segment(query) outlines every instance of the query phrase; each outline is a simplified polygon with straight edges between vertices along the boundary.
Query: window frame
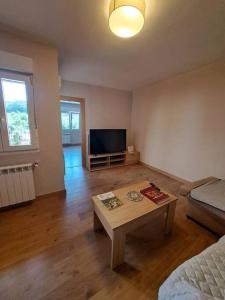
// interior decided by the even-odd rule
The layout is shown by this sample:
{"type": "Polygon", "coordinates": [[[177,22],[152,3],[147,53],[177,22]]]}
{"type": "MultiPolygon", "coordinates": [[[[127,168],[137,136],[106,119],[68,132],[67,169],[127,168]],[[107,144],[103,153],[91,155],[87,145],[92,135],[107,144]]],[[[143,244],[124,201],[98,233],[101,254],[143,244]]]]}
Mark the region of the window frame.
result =
{"type": "Polygon", "coordinates": [[[38,146],[37,128],[35,114],[34,98],[34,94],[32,80],[33,78],[31,74],[25,74],[9,71],[0,70],[0,152],[4,153],[7,152],[17,152],[31,150],[37,150],[39,145],[38,146]],[[28,120],[29,124],[30,131],[31,145],[11,146],[9,141],[7,120],[4,101],[3,90],[1,80],[6,79],[14,81],[19,81],[24,82],[26,87],[27,105],[28,120]]]}

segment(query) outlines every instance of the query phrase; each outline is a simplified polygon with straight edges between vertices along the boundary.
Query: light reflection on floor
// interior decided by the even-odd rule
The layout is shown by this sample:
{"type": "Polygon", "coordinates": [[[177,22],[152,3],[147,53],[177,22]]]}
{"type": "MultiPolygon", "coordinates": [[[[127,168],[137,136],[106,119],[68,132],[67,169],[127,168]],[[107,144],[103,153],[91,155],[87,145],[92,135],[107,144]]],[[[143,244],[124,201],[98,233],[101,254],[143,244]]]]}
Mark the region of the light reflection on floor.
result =
{"type": "Polygon", "coordinates": [[[82,165],[81,147],[82,146],[74,146],[70,147],[64,147],[63,152],[64,150],[64,154],[65,168],[67,169],[69,168],[80,167],[81,169],[82,165]]]}
{"type": "Polygon", "coordinates": [[[81,181],[86,181],[87,179],[88,171],[82,167],[82,161],[81,146],[73,146],[71,147],[66,147],[63,149],[64,153],[65,171],[65,186],[67,193],[67,200],[71,201],[74,200],[74,188],[76,185],[76,183],[78,180],[80,185],[81,181]]]}

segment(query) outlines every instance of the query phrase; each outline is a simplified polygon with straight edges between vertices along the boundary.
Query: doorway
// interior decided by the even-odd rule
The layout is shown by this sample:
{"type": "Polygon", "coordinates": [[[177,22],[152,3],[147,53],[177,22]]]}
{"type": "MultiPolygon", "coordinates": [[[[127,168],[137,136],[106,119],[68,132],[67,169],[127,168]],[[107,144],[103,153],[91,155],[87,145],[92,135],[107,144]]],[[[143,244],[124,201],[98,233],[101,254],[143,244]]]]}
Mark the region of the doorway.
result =
{"type": "Polygon", "coordinates": [[[77,171],[79,168],[86,167],[86,148],[85,125],[85,104],[84,99],[76,98],[61,96],[60,100],[61,122],[61,128],[62,142],[64,157],[65,175],[70,174],[74,171],[77,171]]]}

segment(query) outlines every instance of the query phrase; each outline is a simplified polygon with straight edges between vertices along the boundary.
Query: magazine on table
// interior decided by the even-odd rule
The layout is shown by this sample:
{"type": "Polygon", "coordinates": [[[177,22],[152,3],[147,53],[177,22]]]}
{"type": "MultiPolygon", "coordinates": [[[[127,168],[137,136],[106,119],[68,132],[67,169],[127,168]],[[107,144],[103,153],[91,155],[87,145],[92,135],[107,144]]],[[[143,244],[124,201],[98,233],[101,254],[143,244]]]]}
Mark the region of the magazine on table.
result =
{"type": "Polygon", "coordinates": [[[112,192],[108,192],[108,193],[101,194],[96,197],[103,203],[103,204],[108,210],[112,210],[123,205],[123,204],[117,196],[112,192]]]}
{"type": "Polygon", "coordinates": [[[170,199],[169,195],[164,193],[154,186],[150,186],[150,187],[144,189],[139,192],[152,201],[157,204],[162,204],[168,202],[170,199]]]}

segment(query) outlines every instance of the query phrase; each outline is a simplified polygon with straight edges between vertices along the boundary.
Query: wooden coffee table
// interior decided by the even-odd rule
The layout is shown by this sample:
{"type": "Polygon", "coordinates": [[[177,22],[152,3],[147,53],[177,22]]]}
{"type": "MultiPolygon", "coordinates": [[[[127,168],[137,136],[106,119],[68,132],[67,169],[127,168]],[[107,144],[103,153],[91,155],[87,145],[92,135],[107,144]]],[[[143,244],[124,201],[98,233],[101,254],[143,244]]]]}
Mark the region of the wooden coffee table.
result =
{"type": "Polygon", "coordinates": [[[170,196],[170,200],[162,205],[157,205],[145,197],[139,202],[130,201],[127,197],[127,193],[130,191],[139,191],[149,186],[148,180],[143,182],[139,183],[115,190],[113,192],[123,203],[123,205],[110,211],[106,208],[96,196],[92,197],[94,209],[94,230],[96,231],[104,227],[110,238],[112,243],[111,250],[111,270],[123,263],[124,259],[124,253],[126,234],[147,223],[154,217],[161,214],[166,214],[165,229],[165,233],[167,234],[171,232],[173,224],[175,212],[177,197],[165,191],[164,192],[170,196]]]}

